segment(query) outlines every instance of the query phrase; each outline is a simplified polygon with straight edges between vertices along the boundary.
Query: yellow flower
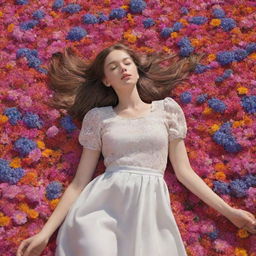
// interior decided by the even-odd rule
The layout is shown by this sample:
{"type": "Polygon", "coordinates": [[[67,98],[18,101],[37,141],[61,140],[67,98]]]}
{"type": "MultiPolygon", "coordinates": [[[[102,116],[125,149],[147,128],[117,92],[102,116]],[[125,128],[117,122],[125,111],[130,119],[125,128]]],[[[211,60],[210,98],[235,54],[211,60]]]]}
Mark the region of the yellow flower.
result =
{"type": "Polygon", "coordinates": [[[17,168],[21,167],[21,159],[17,157],[15,159],[14,157],[9,165],[10,167],[17,168]]]}
{"type": "Polygon", "coordinates": [[[238,94],[247,94],[248,93],[248,89],[246,87],[240,86],[242,87],[238,87],[237,90],[238,94]]]}
{"type": "Polygon", "coordinates": [[[45,143],[42,141],[38,140],[37,142],[37,146],[41,149],[45,149],[45,143]]]}
{"type": "Polygon", "coordinates": [[[5,115],[0,115],[0,124],[6,123],[8,121],[8,117],[5,115]]]}
{"type": "Polygon", "coordinates": [[[38,217],[39,215],[39,214],[36,210],[32,209],[30,209],[27,213],[29,217],[34,219],[38,217]]]}
{"type": "Polygon", "coordinates": [[[235,248],[235,256],[247,256],[248,255],[246,250],[242,248],[235,248]]]}
{"type": "Polygon", "coordinates": [[[124,40],[125,38],[128,42],[132,43],[136,42],[137,38],[136,36],[132,34],[128,31],[129,32],[125,32],[123,36],[124,36],[124,40]]]}
{"type": "Polygon", "coordinates": [[[212,19],[210,23],[210,25],[215,26],[219,26],[221,24],[221,20],[219,19],[212,19]]]}
{"type": "Polygon", "coordinates": [[[42,152],[42,156],[47,157],[51,156],[53,154],[53,150],[49,149],[46,149],[42,152]]]}
{"type": "Polygon", "coordinates": [[[50,206],[51,210],[54,210],[58,204],[60,200],[61,199],[54,199],[50,201],[50,206]]]}
{"type": "Polygon", "coordinates": [[[10,217],[6,216],[1,216],[0,219],[0,226],[8,226],[10,223],[10,217]]]}
{"type": "Polygon", "coordinates": [[[225,180],[226,178],[226,177],[225,173],[221,172],[216,172],[215,174],[215,178],[218,180],[225,180]]]}
{"type": "Polygon", "coordinates": [[[239,229],[237,233],[237,236],[241,238],[245,238],[249,236],[248,232],[246,231],[248,230],[240,229],[239,229]]]}
{"type": "Polygon", "coordinates": [[[253,53],[248,56],[248,57],[252,59],[256,59],[256,53],[253,53]]]}
{"type": "Polygon", "coordinates": [[[216,59],[216,55],[214,54],[209,54],[207,58],[208,61],[210,62],[216,59]]]}
{"type": "Polygon", "coordinates": [[[215,124],[211,126],[210,129],[212,133],[217,132],[215,131],[219,130],[220,126],[216,124],[215,124]]]}
{"type": "Polygon", "coordinates": [[[171,38],[177,38],[178,37],[178,33],[176,32],[172,32],[170,35],[171,38]]]}
{"type": "Polygon", "coordinates": [[[12,32],[15,26],[12,22],[11,24],[9,24],[7,28],[7,32],[12,32]]]}
{"type": "Polygon", "coordinates": [[[122,5],[121,8],[126,9],[126,10],[130,8],[129,7],[128,5],[122,5]]]}

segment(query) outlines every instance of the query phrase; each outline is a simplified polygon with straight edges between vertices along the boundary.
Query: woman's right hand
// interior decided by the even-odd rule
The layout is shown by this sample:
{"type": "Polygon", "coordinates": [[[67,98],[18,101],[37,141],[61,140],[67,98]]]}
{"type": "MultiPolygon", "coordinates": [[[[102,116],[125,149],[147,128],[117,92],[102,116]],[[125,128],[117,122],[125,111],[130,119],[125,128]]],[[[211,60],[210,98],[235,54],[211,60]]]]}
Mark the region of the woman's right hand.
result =
{"type": "Polygon", "coordinates": [[[17,256],[40,256],[43,250],[44,250],[48,243],[49,239],[50,238],[46,236],[39,232],[39,233],[22,241],[18,248],[16,255],[17,256]]]}

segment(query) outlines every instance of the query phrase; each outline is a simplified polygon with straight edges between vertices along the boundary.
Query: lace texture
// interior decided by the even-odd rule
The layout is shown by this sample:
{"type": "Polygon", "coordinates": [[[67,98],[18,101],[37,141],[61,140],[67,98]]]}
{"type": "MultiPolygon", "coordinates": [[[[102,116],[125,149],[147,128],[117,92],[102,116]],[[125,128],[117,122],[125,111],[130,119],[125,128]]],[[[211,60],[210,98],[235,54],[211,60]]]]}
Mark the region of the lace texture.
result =
{"type": "Polygon", "coordinates": [[[120,118],[113,112],[110,106],[94,108],[87,112],[83,120],[81,130],[79,136],[79,142],[83,147],[95,150],[101,150],[104,158],[104,164],[106,167],[113,166],[136,166],[152,168],[164,172],[167,164],[169,141],[178,138],[185,138],[187,130],[186,122],[184,114],[180,106],[172,98],[168,97],[162,100],[155,101],[151,112],[139,118],[120,118]]]}
{"type": "Polygon", "coordinates": [[[166,97],[163,101],[165,113],[166,113],[166,120],[168,125],[169,137],[169,141],[171,141],[175,139],[180,138],[184,139],[186,137],[187,131],[187,126],[185,116],[183,111],[179,104],[173,99],[170,97],[166,97]]]}
{"type": "Polygon", "coordinates": [[[90,109],[85,115],[83,119],[82,126],[79,135],[78,139],[80,144],[84,147],[89,149],[101,151],[102,146],[101,135],[100,114],[97,107],[90,109]]]}

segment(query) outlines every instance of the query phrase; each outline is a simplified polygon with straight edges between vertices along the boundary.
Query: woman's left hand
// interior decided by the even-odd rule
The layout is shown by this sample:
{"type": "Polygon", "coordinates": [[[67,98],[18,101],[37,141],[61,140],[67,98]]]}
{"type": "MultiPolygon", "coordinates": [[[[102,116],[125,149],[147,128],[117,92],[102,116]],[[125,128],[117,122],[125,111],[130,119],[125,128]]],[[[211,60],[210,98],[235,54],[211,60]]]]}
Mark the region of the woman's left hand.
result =
{"type": "Polygon", "coordinates": [[[230,212],[227,216],[227,217],[233,224],[239,228],[244,229],[248,231],[253,234],[256,234],[256,219],[253,214],[247,211],[240,209],[232,208],[230,212]]]}

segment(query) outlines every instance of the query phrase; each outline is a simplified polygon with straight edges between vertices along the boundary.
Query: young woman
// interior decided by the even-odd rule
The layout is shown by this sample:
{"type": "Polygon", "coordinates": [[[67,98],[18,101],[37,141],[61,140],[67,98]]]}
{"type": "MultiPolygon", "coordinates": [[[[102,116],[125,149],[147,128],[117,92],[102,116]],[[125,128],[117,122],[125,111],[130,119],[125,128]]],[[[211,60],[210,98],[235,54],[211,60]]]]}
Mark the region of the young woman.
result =
{"type": "Polygon", "coordinates": [[[49,72],[50,84],[55,93],[52,103],[56,106],[67,109],[69,114],[83,121],[79,137],[79,141],[83,147],[81,158],[75,177],[67,188],[52,215],[39,233],[23,241],[17,250],[17,256],[39,256],[46,246],[51,236],[59,226],[55,256],[163,256],[168,255],[183,256],[187,255],[181,236],[171,209],[168,189],[163,177],[168,157],[169,157],[178,180],[206,203],[225,216],[235,225],[256,235],[256,224],[254,215],[241,209],[235,209],[230,206],[209,188],[190,166],[184,142],[187,131],[185,116],[180,106],[175,100],[168,96],[174,85],[184,80],[202,56],[193,55],[177,61],[177,54],[164,58],[159,54],[139,55],[120,42],[101,51],[93,62],[88,65],[78,58],[71,49],[65,49],[64,54],[57,54],[52,58],[49,72]],[[101,153],[103,154],[106,168],[104,173],[91,180],[101,153]],[[169,59],[173,64],[161,63],[169,59]]]}

